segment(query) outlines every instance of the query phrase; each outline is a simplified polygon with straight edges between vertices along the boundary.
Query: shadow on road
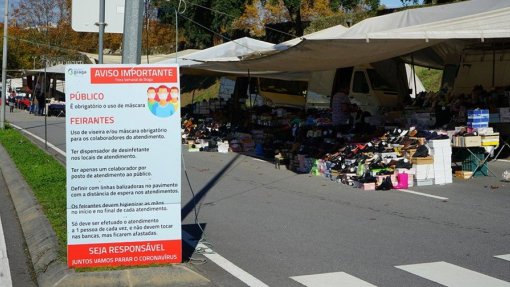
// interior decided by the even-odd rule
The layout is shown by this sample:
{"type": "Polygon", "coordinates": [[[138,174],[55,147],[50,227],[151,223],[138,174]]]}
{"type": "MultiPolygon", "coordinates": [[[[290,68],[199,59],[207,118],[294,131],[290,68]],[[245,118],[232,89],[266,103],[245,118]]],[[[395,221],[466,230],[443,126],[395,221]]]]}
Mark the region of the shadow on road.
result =
{"type": "Polygon", "coordinates": [[[182,225],[182,230],[183,234],[182,239],[183,239],[182,250],[182,258],[183,262],[189,262],[194,260],[192,256],[196,250],[197,252],[197,246],[199,242],[199,239],[201,239],[205,230],[207,224],[203,223],[204,224],[190,224],[182,225]]]}
{"type": "Polygon", "coordinates": [[[183,220],[196,208],[198,204],[204,197],[217,183],[230,168],[237,160],[237,159],[243,155],[238,154],[227,164],[196,194],[192,190],[188,175],[186,169],[185,171],[187,180],[192,192],[193,192],[193,196],[191,200],[181,209],[181,216],[183,220]]]}

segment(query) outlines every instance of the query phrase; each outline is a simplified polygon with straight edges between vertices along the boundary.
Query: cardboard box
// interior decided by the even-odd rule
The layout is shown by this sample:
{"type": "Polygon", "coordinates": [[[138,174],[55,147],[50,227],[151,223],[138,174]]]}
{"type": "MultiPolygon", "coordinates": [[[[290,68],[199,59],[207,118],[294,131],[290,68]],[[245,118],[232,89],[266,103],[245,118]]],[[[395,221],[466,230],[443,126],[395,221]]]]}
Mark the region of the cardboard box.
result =
{"type": "Polygon", "coordinates": [[[468,116],[468,121],[471,120],[481,119],[484,120],[489,118],[489,110],[487,109],[475,109],[473,110],[468,110],[467,114],[468,116]]]}
{"type": "Polygon", "coordinates": [[[481,140],[482,146],[498,146],[499,144],[499,133],[494,133],[496,134],[487,135],[483,135],[481,136],[481,140]]]}
{"type": "Polygon", "coordinates": [[[463,179],[468,179],[472,177],[473,173],[474,172],[468,171],[464,171],[460,170],[462,171],[456,171],[455,173],[455,177],[463,179]]]}
{"type": "Polygon", "coordinates": [[[466,136],[468,137],[463,137],[463,141],[461,146],[466,147],[474,147],[481,146],[481,136],[466,136]]]}
{"type": "Polygon", "coordinates": [[[453,136],[452,143],[453,146],[458,147],[462,147],[463,143],[463,137],[461,136],[453,136]]]}
{"type": "Polygon", "coordinates": [[[420,165],[414,164],[413,167],[416,171],[414,178],[420,180],[426,179],[430,179],[434,178],[434,168],[433,164],[424,164],[420,165]]]}
{"type": "Polygon", "coordinates": [[[429,164],[433,164],[433,157],[431,156],[427,156],[429,157],[412,157],[412,162],[413,164],[422,165],[429,164]]]}
{"type": "Polygon", "coordinates": [[[362,189],[365,190],[375,190],[376,185],[374,184],[376,183],[363,183],[362,189]]]}
{"type": "Polygon", "coordinates": [[[408,187],[413,187],[414,185],[414,175],[412,174],[408,174],[408,187]]]}
{"type": "Polygon", "coordinates": [[[430,140],[429,143],[430,147],[435,149],[447,147],[451,147],[451,143],[450,139],[439,139],[437,140],[430,140]]]}
{"type": "Polygon", "coordinates": [[[495,134],[493,128],[491,127],[487,128],[481,128],[477,129],[478,134],[482,136],[485,135],[491,135],[495,134]]]}
{"type": "Polygon", "coordinates": [[[417,186],[429,186],[434,184],[434,183],[433,179],[422,179],[424,180],[415,179],[414,181],[414,185],[417,186]]]}

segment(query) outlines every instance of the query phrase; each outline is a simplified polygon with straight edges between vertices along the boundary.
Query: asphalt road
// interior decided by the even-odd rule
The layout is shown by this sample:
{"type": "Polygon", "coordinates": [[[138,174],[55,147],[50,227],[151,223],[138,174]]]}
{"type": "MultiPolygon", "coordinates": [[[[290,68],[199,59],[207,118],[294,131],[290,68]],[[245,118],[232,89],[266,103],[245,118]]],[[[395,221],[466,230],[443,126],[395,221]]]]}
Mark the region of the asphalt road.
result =
{"type": "MultiPolygon", "coordinates": [[[[200,223],[205,232],[202,236],[212,250],[246,273],[233,271],[234,276],[223,269],[227,265],[208,253],[194,252],[191,262],[195,269],[218,286],[244,286],[243,280],[261,286],[431,286],[510,286],[510,223],[510,183],[502,182],[500,177],[478,177],[468,180],[456,180],[448,185],[410,188],[411,190],[447,198],[447,200],[396,191],[362,191],[319,177],[295,173],[282,169],[276,171],[271,163],[233,153],[189,153],[184,151],[184,171],[182,180],[183,230],[197,237],[201,236],[195,223],[200,223]],[[252,278],[244,279],[243,274],[250,274],[252,278]],[[506,260],[494,256],[507,255],[506,260]]],[[[44,133],[43,117],[7,114],[7,120],[42,137],[44,133]]],[[[48,141],[65,151],[64,118],[48,118],[48,141]]],[[[489,165],[497,176],[510,167],[510,162],[498,161],[489,165]]]]}
{"type": "MultiPolygon", "coordinates": [[[[17,287],[27,287],[36,286],[36,281],[28,253],[20,224],[13,204],[4,182],[3,178],[0,178],[0,217],[2,222],[3,232],[7,254],[1,254],[8,258],[12,286],[17,287]]],[[[1,278],[5,276],[5,274],[0,274],[1,278]]]]}

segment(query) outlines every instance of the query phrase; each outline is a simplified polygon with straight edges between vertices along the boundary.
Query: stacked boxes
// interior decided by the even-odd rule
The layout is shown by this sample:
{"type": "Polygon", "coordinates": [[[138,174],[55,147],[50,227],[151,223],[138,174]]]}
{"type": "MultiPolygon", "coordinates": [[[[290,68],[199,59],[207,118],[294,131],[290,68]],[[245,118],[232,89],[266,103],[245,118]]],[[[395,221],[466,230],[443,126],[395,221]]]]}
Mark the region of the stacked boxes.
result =
{"type": "Polygon", "coordinates": [[[476,109],[474,110],[468,110],[468,121],[467,123],[468,127],[475,128],[475,129],[480,128],[484,128],[488,127],[489,121],[489,110],[487,109],[476,109]]]}
{"type": "MultiPolygon", "coordinates": [[[[418,158],[414,157],[412,158],[413,166],[413,171],[415,175],[413,184],[416,186],[425,186],[434,184],[434,170],[433,159],[430,157],[422,158],[418,158]]],[[[430,155],[430,150],[429,153],[430,155]]]]}
{"type": "Polygon", "coordinates": [[[493,134],[482,135],[481,137],[481,145],[484,146],[499,146],[499,133],[495,133],[493,134]]]}
{"type": "Polygon", "coordinates": [[[449,139],[442,139],[440,140],[432,140],[429,142],[430,148],[430,153],[433,157],[434,183],[435,184],[445,184],[453,182],[452,169],[452,148],[449,139]]]}

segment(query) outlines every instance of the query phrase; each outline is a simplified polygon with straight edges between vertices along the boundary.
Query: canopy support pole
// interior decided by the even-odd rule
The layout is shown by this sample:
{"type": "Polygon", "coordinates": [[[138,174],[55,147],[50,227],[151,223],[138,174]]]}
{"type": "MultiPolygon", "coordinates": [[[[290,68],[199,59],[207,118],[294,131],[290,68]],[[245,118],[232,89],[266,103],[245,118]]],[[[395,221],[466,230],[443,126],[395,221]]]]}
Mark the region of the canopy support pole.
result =
{"type": "Polygon", "coordinates": [[[495,80],[496,66],[495,68],[496,62],[496,52],[495,45],[493,42],[492,46],[493,50],[493,54],[492,71],[492,88],[495,88],[495,80]]]}
{"type": "Polygon", "coordinates": [[[412,54],[411,53],[412,67],[413,82],[414,86],[414,98],[416,98],[417,94],[417,89],[416,76],[414,60],[414,55],[412,54]]]}
{"type": "Polygon", "coordinates": [[[250,90],[251,78],[250,71],[248,68],[248,87],[247,91],[249,96],[250,109],[251,108],[253,107],[252,98],[251,92],[250,90]]]}

